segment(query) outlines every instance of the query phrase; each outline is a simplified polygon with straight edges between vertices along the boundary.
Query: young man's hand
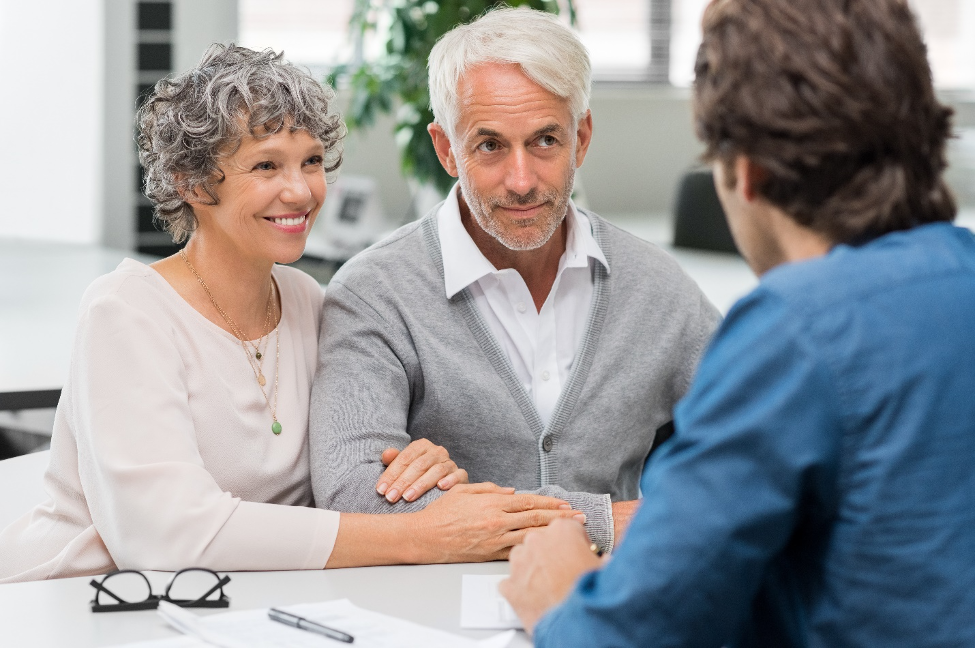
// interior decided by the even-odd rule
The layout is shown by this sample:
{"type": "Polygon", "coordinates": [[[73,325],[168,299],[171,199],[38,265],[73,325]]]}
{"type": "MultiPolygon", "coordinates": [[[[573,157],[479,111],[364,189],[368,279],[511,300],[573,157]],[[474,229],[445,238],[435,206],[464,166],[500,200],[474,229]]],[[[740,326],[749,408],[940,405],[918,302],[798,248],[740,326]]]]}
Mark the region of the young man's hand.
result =
{"type": "Polygon", "coordinates": [[[510,603],[520,618],[527,633],[531,635],[535,625],[546,611],[564,600],[580,577],[587,572],[599,568],[603,562],[590,550],[591,543],[582,525],[570,519],[554,520],[546,527],[528,532],[522,544],[513,548],[509,555],[511,576],[499,583],[499,591],[510,603]]]}

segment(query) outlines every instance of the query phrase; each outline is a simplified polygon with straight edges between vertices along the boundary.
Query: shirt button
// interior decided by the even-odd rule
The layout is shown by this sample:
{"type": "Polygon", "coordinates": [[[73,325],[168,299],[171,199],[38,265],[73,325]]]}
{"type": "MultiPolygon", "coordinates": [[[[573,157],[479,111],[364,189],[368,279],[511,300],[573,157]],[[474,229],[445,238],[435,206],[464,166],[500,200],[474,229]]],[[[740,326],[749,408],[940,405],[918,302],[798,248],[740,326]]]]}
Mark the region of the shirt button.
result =
{"type": "Polygon", "coordinates": [[[516,308],[518,312],[522,313],[526,312],[527,307],[526,306],[525,302],[521,302],[517,303],[516,308]]]}
{"type": "Polygon", "coordinates": [[[542,447],[545,452],[550,452],[553,446],[553,441],[551,436],[545,436],[542,442],[542,447]]]}
{"type": "Polygon", "coordinates": [[[544,370],[541,374],[541,377],[543,381],[547,381],[550,379],[550,375],[549,371],[544,370]]]}

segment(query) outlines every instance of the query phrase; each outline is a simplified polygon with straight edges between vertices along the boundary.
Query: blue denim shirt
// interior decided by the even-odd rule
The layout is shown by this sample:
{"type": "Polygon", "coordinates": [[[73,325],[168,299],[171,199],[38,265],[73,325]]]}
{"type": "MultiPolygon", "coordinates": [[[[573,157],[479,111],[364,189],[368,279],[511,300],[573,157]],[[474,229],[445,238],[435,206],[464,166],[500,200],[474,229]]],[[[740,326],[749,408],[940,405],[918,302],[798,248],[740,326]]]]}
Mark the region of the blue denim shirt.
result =
{"type": "Polygon", "coordinates": [[[707,352],[686,398],[675,409],[676,434],[650,459],[641,483],[645,499],[619,549],[604,569],[584,576],[564,604],[548,612],[536,627],[535,642],[541,646],[711,646],[728,645],[833,646],[974,646],[975,625],[975,459],[974,234],[938,223],[884,236],[859,246],[837,246],[823,258],[781,266],[766,274],[757,289],[733,307],[707,352]]]}

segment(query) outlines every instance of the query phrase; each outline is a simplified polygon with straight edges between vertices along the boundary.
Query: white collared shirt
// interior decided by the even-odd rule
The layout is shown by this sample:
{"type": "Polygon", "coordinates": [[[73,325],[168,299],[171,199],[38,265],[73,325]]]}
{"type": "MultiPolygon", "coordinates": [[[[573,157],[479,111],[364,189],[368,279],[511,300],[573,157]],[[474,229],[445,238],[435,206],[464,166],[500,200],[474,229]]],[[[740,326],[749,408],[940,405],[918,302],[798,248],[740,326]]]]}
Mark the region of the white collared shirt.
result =
{"type": "Polygon", "coordinates": [[[436,215],[444,268],[445,290],[448,299],[468,287],[481,314],[514,368],[516,375],[533,401],[544,425],[548,424],[555,409],[586,328],[593,294],[591,259],[608,267],[606,259],[592,234],[590,222],[570,202],[566,219],[568,228],[565,251],[559,261],[558,273],[548,296],[538,314],[528,287],[520,274],[514,269],[497,270],[478,248],[462,224],[458,200],[459,189],[457,183],[436,215]]]}

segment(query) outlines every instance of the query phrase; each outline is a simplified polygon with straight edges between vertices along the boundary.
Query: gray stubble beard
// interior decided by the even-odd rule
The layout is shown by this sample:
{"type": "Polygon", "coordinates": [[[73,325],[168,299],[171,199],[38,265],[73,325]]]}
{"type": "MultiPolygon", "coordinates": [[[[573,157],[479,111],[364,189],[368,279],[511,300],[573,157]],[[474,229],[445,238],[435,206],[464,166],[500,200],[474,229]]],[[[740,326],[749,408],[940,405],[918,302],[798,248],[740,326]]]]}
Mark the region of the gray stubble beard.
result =
{"type": "Polygon", "coordinates": [[[565,218],[573,188],[575,173],[575,167],[571,160],[562,190],[541,194],[534,188],[529,193],[521,196],[511,193],[504,199],[484,198],[472,191],[469,185],[464,171],[459,167],[459,184],[463,197],[479,227],[508,249],[516,251],[525,251],[538,249],[548,242],[565,218]],[[537,217],[519,230],[526,231],[532,229],[545,217],[549,220],[544,229],[537,232],[535,237],[530,240],[509,238],[505,229],[492,216],[492,210],[497,207],[509,207],[537,203],[542,200],[553,204],[554,208],[543,215],[537,217]]]}

